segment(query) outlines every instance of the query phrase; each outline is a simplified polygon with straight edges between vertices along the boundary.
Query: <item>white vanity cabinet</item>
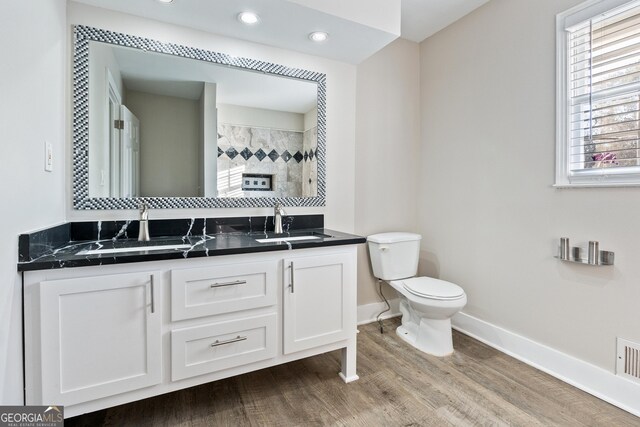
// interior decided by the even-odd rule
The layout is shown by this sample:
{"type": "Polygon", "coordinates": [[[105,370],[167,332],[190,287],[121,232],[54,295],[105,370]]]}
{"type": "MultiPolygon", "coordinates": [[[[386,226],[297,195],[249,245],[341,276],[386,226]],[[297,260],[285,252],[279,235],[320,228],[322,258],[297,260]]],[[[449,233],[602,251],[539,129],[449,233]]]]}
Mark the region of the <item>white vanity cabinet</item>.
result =
{"type": "Polygon", "coordinates": [[[40,361],[26,365],[28,385],[27,404],[37,404],[49,402],[67,406],[124,392],[151,386],[161,382],[161,330],[159,272],[139,272],[126,274],[114,274],[88,277],[44,280],[29,289],[32,305],[26,305],[26,313],[33,321],[26,323],[26,336],[32,339],[26,343],[34,346],[29,355],[40,361]]]}
{"type": "Polygon", "coordinates": [[[340,246],[270,252],[24,272],[26,403],[34,405],[65,404],[65,416],[72,416],[153,396],[335,350],[342,350],[342,379],[346,382],[356,380],[356,245],[340,246]]]}

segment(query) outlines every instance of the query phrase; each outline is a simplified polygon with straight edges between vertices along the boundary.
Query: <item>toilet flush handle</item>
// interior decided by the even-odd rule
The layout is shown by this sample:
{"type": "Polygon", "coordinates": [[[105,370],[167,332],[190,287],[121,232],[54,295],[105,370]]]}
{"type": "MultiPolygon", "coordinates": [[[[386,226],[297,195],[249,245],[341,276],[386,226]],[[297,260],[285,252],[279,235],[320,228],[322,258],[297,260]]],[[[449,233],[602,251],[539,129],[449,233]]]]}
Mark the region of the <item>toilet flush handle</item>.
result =
{"type": "Polygon", "coordinates": [[[379,249],[381,252],[384,252],[388,250],[390,248],[387,246],[380,246],[379,249]]]}

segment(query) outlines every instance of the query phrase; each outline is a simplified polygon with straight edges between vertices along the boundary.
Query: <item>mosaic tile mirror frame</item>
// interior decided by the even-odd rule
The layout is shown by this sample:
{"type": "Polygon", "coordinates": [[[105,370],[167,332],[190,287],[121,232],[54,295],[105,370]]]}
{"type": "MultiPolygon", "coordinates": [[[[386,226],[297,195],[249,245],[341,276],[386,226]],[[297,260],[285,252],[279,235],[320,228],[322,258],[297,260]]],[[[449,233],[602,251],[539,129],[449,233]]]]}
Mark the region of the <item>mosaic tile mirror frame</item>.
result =
{"type": "MultiPolygon", "coordinates": [[[[185,46],[84,26],[74,26],[73,90],[73,203],[75,209],[137,209],[143,202],[151,208],[201,208],[270,207],[280,203],[285,206],[324,206],[326,187],[326,75],[321,73],[185,46]],[[316,96],[316,107],[304,117],[304,129],[295,130],[241,125],[216,120],[215,133],[215,152],[208,157],[217,175],[214,193],[201,191],[196,195],[146,195],[135,189],[128,193],[120,188],[126,187],[125,182],[131,181],[129,188],[140,188],[139,178],[124,177],[124,172],[114,172],[113,167],[105,166],[106,170],[90,169],[91,156],[95,157],[98,150],[90,151],[90,108],[94,105],[89,98],[90,88],[90,46],[102,46],[102,44],[125,48],[131,52],[156,53],[155,57],[175,61],[195,60],[199,64],[216,64],[227,70],[241,70],[250,74],[276,77],[278,81],[311,84],[316,96]],[[249,172],[247,177],[270,177],[273,182],[265,182],[274,188],[264,188],[265,181],[250,181],[242,174],[242,182],[231,174],[238,170],[249,172]],[[105,195],[93,190],[97,181],[101,181],[99,185],[108,187],[115,180],[119,182],[112,187],[119,189],[115,195],[107,190],[105,195]],[[220,188],[223,181],[235,184],[236,188],[220,188]],[[312,118],[313,124],[307,129],[308,116],[312,118]]],[[[130,165],[132,155],[125,155],[125,143],[114,146],[105,148],[105,157],[119,158],[121,165],[126,157],[130,165]]],[[[143,127],[142,138],[136,136],[128,147],[140,147],[145,143],[143,127]]],[[[207,157],[200,151],[197,161],[206,163],[207,157]]],[[[138,165],[141,149],[136,151],[138,165]]],[[[200,188],[204,188],[201,177],[200,188]]]]}

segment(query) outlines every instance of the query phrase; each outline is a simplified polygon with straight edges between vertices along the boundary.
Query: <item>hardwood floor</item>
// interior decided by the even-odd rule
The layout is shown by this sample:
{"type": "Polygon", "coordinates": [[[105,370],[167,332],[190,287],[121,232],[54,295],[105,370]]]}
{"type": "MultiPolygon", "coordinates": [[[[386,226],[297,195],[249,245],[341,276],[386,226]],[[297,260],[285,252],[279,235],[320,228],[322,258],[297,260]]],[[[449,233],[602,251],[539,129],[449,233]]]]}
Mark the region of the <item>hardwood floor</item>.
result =
{"type": "Polygon", "coordinates": [[[454,332],[455,355],[444,358],[432,357],[417,351],[399,339],[394,330],[400,319],[385,320],[385,334],[380,334],[377,324],[361,325],[358,340],[358,381],[345,385],[336,374],[340,368],[340,352],[334,352],[156,397],[68,419],[65,426],[259,426],[291,426],[328,425],[351,426],[508,426],[640,426],[640,419],[462,334],[454,332]]]}

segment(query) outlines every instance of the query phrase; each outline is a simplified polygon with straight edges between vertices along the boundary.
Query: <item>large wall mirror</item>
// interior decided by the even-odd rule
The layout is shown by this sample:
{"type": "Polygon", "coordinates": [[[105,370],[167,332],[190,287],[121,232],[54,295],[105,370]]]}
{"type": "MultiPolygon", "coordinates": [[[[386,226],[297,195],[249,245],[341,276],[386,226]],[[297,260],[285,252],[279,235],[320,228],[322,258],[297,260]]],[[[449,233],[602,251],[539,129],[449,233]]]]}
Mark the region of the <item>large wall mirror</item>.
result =
{"type": "Polygon", "coordinates": [[[288,206],[324,206],[325,197],[325,74],[178,45],[82,26],[76,26],[74,60],[73,183],[75,209],[133,209],[143,202],[154,208],[248,207],[273,206],[276,202],[288,206]]]}

